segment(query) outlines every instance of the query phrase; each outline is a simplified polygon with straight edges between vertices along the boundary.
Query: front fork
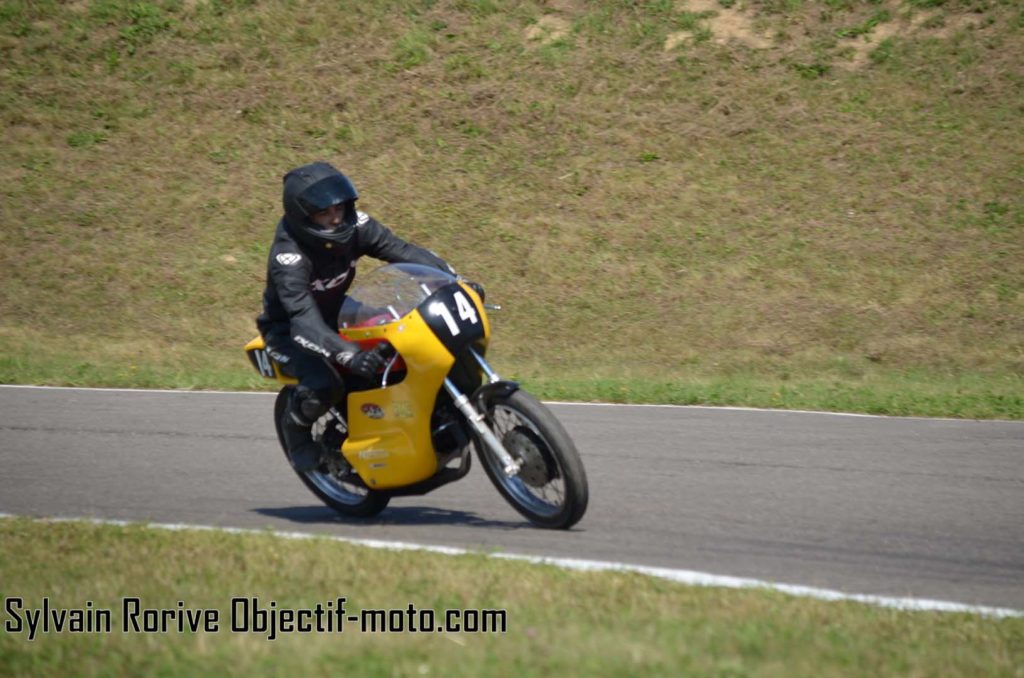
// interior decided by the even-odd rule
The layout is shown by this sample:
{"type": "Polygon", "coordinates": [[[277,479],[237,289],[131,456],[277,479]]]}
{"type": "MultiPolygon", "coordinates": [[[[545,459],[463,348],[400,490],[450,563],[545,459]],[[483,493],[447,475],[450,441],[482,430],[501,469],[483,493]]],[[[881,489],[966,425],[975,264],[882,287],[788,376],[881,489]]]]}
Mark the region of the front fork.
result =
{"type": "MultiPolygon", "coordinates": [[[[483,413],[477,410],[466,395],[460,391],[450,379],[446,378],[444,384],[446,390],[452,398],[455,405],[478,434],[481,440],[489,447],[502,463],[505,474],[511,477],[519,473],[521,462],[514,460],[487,424],[483,413]]],[[[471,354],[478,363],[492,385],[500,382],[500,378],[474,349],[468,348],[471,354]]]]}

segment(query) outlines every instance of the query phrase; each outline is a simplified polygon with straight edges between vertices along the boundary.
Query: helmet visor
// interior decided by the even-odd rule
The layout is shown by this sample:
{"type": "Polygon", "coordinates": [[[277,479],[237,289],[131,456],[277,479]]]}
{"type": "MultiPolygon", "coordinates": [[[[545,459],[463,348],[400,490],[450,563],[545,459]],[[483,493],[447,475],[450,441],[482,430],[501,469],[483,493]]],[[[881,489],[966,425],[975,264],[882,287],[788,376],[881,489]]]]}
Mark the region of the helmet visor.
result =
{"type": "Polygon", "coordinates": [[[357,199],[357,195],[351,183],[341,175],[326,177],[305,189],[296,199],[299,206],[308,217],[332,206],[357,199]]]}

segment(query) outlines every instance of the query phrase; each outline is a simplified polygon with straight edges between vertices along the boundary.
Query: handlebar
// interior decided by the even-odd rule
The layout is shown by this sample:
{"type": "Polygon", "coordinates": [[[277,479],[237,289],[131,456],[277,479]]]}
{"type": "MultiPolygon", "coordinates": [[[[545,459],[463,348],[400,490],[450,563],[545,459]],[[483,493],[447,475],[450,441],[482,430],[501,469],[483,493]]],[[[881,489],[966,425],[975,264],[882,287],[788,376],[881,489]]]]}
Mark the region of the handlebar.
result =
{"type": "Polygon", "coordinates": [[[384,371],[381,378],[381,387],[383,388],[387,386],[390,373],[398,358],[398,353],[394,346],[385,340],[377,345],[372,350],[376,352],[381,358],[387,361],[384,371]]]}

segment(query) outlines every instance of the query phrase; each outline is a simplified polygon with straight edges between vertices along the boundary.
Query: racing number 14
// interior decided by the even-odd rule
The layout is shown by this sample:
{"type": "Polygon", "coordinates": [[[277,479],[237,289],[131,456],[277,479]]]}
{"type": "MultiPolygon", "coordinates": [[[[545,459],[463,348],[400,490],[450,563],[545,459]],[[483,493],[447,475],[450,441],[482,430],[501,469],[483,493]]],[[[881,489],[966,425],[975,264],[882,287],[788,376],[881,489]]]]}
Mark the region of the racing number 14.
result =
{"type": "MultiPolygon", "coordinates": [[[[455,292],[454,295],[459,316],[462,320],[474,325],[478,323],[479,319],[476,311],[471,302],[466,298],[462,292],[455,292]]],[[[444,321],[453,336],[460,334],[460,330],[459,325],[445,304],[438,302],[430,304],[429,310],[433,315],[441,317],[444,321]]]]}

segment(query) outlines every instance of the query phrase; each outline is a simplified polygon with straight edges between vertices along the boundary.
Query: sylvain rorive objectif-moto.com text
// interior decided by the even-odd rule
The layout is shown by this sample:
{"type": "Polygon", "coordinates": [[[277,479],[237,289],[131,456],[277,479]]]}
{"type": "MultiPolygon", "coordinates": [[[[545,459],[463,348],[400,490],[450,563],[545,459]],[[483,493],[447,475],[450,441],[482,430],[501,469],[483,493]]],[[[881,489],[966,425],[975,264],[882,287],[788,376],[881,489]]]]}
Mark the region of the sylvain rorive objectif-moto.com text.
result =
{"type": "Polygon", "coordinates": [[[269,641],[285,634],[343,633],[347,627],[361,633],[505,633],[507,629],[507,612],[503,610],[450,609],[439,612],[429,609],[420,609],[412,602],[404,608],[346,610],[347,597],[338,597],[306,607],[282,607],[275,600],[265,601],[249,596],[231,598],[226,610],[215,608],[193,608],[180,601],[169,607],[147,607],[139,597],[123,597],[116,608],[98,607],[90,600],[82,606],[71,608],[52,605],[49,597],[43,597],[38,607],[26,606],[24,598],[12,596],[4,598],[3,631],[9,634],[25,634],[27,640],[33,641],[47,634],[110,634],[116,630],[125,634],[216,633],[223,631],[263,635],[269,641]]]}

